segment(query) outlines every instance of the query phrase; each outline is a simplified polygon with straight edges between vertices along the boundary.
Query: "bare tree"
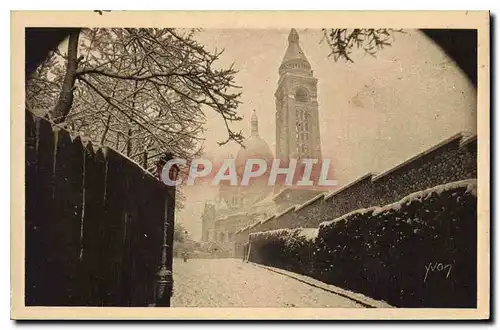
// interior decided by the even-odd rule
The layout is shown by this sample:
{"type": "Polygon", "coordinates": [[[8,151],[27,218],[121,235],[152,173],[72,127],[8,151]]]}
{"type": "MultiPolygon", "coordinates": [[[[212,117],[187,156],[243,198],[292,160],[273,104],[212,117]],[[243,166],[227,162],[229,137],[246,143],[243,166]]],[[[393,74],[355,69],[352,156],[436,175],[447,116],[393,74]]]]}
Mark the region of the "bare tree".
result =
{"type": "Polygon", "coordinates": [[[403,33],[403,30],[399,29],[328,29],[322,29],[324,34],[322,41],[326,41],[331,50],[329,56],[333,57],[335,61],[342,59],[349,62],[353,62],[352,55],[353,50],[361,49],[367,54],[375,57],[377,52],[391,45],[395,38],[395,33],[403,33]]]}
{"type": "Polygon", "coordinates": [[[56,55],[50,52],[48,57],[42,61],[26,82],[26,96],[25,100],[27,108],[38,113],[42,114],[46,113],[49,109],[53,108],[55,100],[55,96],[60,92],[64,74],[54,74],[53,70],[57,67],[56,59],[56,55]]]}
{"type": "Polygon", "coordinates": [[[34,74],[32,79],[34,83],[27,88],[27,103],[31,107],[46,107],[53,102],[52,119],[57,122],[64,122],[74,129],[86,133],[94,142],[112,147],[140,163],[144,168],[151,168],[158,157],[167,151],[173,152],[176,156],[189,159],[200,154],[200,148],[205,120],[205,112],[210,109],[217,112],[227,129],[228,137],[221,145],[230,141],[243,142],[242,133],[231,130],[230,123],[241,119],[236,110],[239,103],[240,94],[234,82],[235,70],[231,67],[227,69],[215,69],[215,63],[221,55],[222,51],[211,53],[194,39],[195,30],[186,31],[171,29],[80,29],[72,31],[68,43],[67,55],[58,51],[52,56],[52,60],[34,74]],[[49,94],[45,93],[44,102],[40,102],[40,90],[47,90],[47,85],[53,86],[49,94]],[[53,91],[58,85],[60,89],[58,95],[53,91]],[[43,80],[43,87],[36,80],[43,80]]]}

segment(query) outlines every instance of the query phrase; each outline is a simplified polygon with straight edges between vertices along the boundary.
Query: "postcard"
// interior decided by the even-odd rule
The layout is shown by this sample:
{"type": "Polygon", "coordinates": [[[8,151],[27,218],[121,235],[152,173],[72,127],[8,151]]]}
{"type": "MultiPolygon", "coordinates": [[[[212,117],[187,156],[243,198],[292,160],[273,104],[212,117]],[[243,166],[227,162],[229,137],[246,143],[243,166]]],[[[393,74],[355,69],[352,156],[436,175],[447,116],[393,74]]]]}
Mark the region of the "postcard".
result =
{"type": "Polygon", "coordinates": [[[488,319],[490,315],[490,153],[489,13],[480,11],[308,12],[269,11],[255,12],[149,12],[97,11],[12,12],[12,193],[11,278],[13,319],[311,319],[346,320],[371,319],[488,319]]]}

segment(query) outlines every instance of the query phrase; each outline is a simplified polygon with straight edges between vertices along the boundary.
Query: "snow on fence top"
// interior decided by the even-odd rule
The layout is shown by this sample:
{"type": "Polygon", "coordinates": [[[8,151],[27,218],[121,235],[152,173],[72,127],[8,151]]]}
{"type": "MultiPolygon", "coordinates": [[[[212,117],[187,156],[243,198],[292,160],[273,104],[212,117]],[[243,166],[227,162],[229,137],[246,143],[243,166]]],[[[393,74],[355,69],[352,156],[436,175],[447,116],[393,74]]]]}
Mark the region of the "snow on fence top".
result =
{"type": "Polygon", "coordinates": [[[81,132],[72,130],[69,129],[65,123],[55,123],[49,118],[44,117],[40,117],[37,113],[30,112],[33,121],[37,121],[44,120],[50,124],[54,133],[59,134],[60,130],[66,132],[72,141],[79,137],[83,148],[90,142],[96,154],[100,149],[104,157],[107,157],[110,149],[115,153],[121,157],[126,161],[131,163],[135,167],[136,167],[146,175],[157,180],[159,179],[153,174],[145,169],[138,163],[124,154],[117,150],[109,146],[104,146],[97,144],[92,143],[90,139],[81,132]]]}
{"type": "Polygon", "coordinates": [[[145,169],[138,163],[132,159],[122,153],[118,151],[114,148],[107,146],[102,146],[101,148],[105,157],[106,157],[108,153],[110,150],[114,152],[137,168],[141,171],[143,172],[143,174],[155,179],[155,180],[159,180],[155,175],[145,169]]]}

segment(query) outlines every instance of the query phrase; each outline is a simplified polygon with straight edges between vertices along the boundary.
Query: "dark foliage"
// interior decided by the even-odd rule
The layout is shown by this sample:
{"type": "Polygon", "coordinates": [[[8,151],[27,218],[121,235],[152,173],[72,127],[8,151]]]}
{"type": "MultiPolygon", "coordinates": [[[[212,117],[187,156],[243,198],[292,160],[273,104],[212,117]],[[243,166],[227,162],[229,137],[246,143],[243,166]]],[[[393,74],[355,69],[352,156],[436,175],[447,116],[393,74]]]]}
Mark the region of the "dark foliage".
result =
{"type": "Polygon", "coordinates": [[[308,271],[312,269],[312,260],[314,244],[314,239],[307,235],[308,232],[317,230],[309,228],[307,229],[297,228],[295,229],[282,229],[266,232],[254,233],[250,235],[250,251],[249,260],[261,263],[266,265],[280,268],[307,275],[311,275],[308,271]]]}
{"type": "Polygon", "coordinates": [[[395,33],[405,33],[400,29],[387,29],[383,28],[379,29],[348,29],[344,28],[340,29],[327,29],[323,29],[324,38],[331,50],[329,56],[333,57],[335,61],[342,59],[348,62],[355,62],[352,58],[352,54],[354,50],[363,49],[364,53],[374,57],[376,56],[377,52],[387,47],[390,47],[395,39],[395,33]]]}
{"type": "Polygon", "coordinates": [[[398,202],[381,208],[373,208],[355,211],[329,222],[321,223],[316,240],[312,241],[303,239],[292,230],[281,230],[253,234],[250,240],[251,248],[250,260],[312,276],[322,281],[387,302],[398,307],[422,307],[471,308],[476,306],[476,261],[477,204],[474,179],[462,182],[440,186],[410,195],[398,202]]]}

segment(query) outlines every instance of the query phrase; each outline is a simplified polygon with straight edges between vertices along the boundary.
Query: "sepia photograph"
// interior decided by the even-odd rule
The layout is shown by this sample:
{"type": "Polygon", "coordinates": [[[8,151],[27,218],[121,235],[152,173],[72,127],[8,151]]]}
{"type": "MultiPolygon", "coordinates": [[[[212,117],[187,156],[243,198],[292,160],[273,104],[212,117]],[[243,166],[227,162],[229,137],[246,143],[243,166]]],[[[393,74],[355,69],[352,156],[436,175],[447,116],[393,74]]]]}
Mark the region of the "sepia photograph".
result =
{"type": "Polygon", "coordinates": [[[311,13],[263,12],[161,13],[100,11],[88,12],[55,12],[51,20],[48,13],[13,12],[13,89],[13,146],[20,158],[13,158],[13,190],[25,197],[13,202],[11,254],[18,256],[12,262],[13,318],[174,318],[331,319],[387,318],[389,310],[397,318],[489,318],[489,167],[489,12],[405,12],[311,13]]]}

